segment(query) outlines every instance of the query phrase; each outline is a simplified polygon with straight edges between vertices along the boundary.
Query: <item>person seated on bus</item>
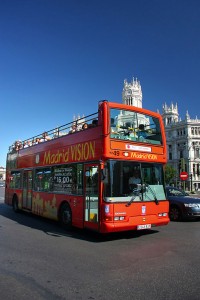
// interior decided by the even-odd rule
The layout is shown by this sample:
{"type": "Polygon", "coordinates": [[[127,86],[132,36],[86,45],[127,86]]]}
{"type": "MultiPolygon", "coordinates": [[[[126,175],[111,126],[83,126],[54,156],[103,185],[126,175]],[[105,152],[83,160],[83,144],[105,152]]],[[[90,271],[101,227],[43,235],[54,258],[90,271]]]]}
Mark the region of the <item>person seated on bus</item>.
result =
{"type": "Polygon", "coordinates": [[[37,137],[34,143],[34,145],[40,143],[40,139],[41,138],[37,137]]]}
{"type": "Polygon", "coordinates": [[[98,120],[96,119],[95,118],[92,122],[92,126],[94,127],[98,125],[98,120]]]}
{"type": "Polygon", "coordinates": [[[22,142],[19,140],[17,141],[15,141],[15,146],[14,146],[16,151],[17,151],[23,148],[22,142]]]}
{"type": "Polygon", "coordinates": [[[27,142],[29,147],[32,146],[32,141],[31,140],[27,140],[29,141],[27,142]]]}
{"type": "Polygon", "coordinates": [[[88,125],[89,129],[90,128],[96,127],[98,124],[98,120],[97,119],[93,119],[91,124],[90,122],[88,125]]]}
{"type": "Polygon", "coordinates": [[[133,174],[129,179],[129,189],[132,190],[135,188],[137,188],[137,184],[141,184],[141,180],[139,171],[137,170],[136,169],[133,173],[133,174]]]}
{"type": "Polygon", "coordinates": [[[144,124],[140,124],[139,127],[139,131],[138,129],[137,135],[139,139],[145,139],[147,136],[147,132],[146,132],[144,124]]]}
{"type": "Polygon", "coordinates": [[[26,140],[26,144],[25,147],[22,148],[26,148],[32,146],[32,141],[28,140],[27,142],[26,140]]]}
{"type": "Polygon", "coordinates": [[[53,138],[58,138],[60,135],[59,128],[55,128],[53,132],[53,138]]]}
{"type": "Polygon", "coordinates": [[[88,128],[88,124],[86,123],[85,122],[82,126],[82,130],[87,129],[88,128]]]}
{"type": "Polygon", "coordinates": [[[44,142],[52,139],[47,135],[47,132],[44,132],[42,135],[42,139],[41,137],[40,142],[44,142]]]}
{"type": "Polygon", "coordinates": [[[25,148],[30,147],[28,145],[28,141],[24,141],[23,144],[23,148],[25,148]]]}
{"type": "Polygon", "coordinates": [[[69,134],[73,133],[77,131],[77,127],[75,123],[73,125],[72,123],[71,130],[70,129],[69,134]]]}
{"type": "Polygon", "coordinates": [[[120,125],[119,124],[119,128],[120,130],[118,131],[124,134],[124,136],[129,136],[130,134],[131,131],[132,133],[133,128],[131,128],[131,123],[129,122],[125,122],[127,123],[124,123],[120,125]]]}

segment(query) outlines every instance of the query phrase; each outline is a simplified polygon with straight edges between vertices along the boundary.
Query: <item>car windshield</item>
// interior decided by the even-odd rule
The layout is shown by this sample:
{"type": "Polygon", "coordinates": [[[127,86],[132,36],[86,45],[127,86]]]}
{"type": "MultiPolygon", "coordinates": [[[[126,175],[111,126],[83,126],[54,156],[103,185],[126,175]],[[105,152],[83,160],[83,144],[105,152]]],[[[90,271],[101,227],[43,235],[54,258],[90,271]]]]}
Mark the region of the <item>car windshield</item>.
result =
{"type": "Polygon", "coordinates": [[[143,164],[127,161],[118,161],[112,160],[107,162],[106,166],[102,172],[102,179],[104,183],[104,200],[107,202],[119,202],[140,201],[155,201],[166,200],[163,185],[164,181],[163,176],[163,169],[161,164],[156,164],[141,163],[143,164]]]}
{"type": "Polygon", "coordinates": [[[168,196],[188,196],[186,195],[188,194],[183,191],[176,188],[172,188],[174,187],[170,188],[167,188],[167,192],[168,196]]]}

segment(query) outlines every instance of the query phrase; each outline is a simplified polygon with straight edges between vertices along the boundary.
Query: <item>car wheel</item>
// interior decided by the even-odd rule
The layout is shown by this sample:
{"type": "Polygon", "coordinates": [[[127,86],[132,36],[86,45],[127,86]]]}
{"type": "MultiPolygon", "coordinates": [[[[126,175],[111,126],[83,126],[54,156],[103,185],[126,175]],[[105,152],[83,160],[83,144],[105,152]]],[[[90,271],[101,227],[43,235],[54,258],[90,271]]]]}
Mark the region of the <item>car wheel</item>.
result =
{"type": "Polygon", "coordinates": [[[179,208],[175,206],[171,206],[173,207],[170,207],[169,216],[171,221],[180,221],[182,216],[181,217],[181,212],[179,208]]]}
{"type": "Polygon", "coordinates": [[[63,228],[64,227],[66,229],[70,229],[72,226],[72,214],[71,209],[68,203],[64,203],[61,207],[60,209],[59,216],[59,221],[63,228]]]}

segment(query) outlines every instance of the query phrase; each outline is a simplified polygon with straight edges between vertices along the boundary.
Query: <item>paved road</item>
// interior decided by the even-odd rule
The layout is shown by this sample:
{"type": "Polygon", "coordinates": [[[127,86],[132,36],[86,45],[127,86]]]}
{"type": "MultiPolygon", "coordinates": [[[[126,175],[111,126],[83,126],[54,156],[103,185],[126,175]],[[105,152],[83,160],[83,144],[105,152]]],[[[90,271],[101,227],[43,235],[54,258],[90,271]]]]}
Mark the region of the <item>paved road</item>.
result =
{"type": "Polygon", "coordinates": [[[200,271],[199,257],[200,241],[200,221],[189,222],[171,223],[167,226],[144,232],[130,232],[103,236],[78,230],[66,232],[59,227],[56,223],[23,213],[16,214],[0,200],[0,283],[1,299],[12,299],[19,300],[30,299],[81,299],[86,300],[90,299],[101,300],[113,299],[156,300],[172,300],[195,300],[199,299],[200,291],[199,277],[200,271]]]}

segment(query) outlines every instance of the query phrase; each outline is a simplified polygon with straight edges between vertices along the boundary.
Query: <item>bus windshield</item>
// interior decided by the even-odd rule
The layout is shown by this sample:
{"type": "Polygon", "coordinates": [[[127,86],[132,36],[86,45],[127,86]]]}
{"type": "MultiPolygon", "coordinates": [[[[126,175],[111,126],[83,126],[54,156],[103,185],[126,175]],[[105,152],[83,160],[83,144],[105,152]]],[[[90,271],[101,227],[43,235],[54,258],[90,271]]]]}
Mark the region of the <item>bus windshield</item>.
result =
{"type": "Polygon", "coordinates": [[[110,137],[115,139],[137,141],[145,143],[157,144],[162,145],[162,140],[159,120],[157,117],[153,117],[149,115],[144,114],[127,110],[111,109],[110,112],[111,117],[110,126],[110,137]]]}
{"type": "Polygon", "coordinates": [[[161,201],[166,200],[163,184],[164,182],[163,169],[161,164],[136,163],[132,162],[111,160],[107,162],[107,163],[102,175],[104,184],[104,200],[107,202],[128,202],[134,198],[134,202],[137,201],[161,201]]]}

